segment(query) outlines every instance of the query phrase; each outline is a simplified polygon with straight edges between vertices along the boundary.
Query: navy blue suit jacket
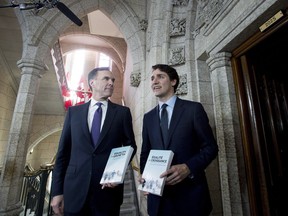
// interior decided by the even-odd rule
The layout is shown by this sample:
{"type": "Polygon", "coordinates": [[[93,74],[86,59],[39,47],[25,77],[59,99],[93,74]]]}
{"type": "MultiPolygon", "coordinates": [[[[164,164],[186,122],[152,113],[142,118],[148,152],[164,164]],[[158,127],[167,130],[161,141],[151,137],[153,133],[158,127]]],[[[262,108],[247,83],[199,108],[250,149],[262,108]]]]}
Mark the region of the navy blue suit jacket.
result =
{"type": "Polygon", "coordinates": [[[92,139],[88,127],[87,118],[90,102],[78,106],[70,107],[67,112],[60,141],[52,177],[52,196],[64,194],[64,204],[65,211],[72,212],[78,212],[83,206],[89,191],[89,187],[94,189],[92,190],[97,196],[93,198],[96,208],[113,208],[113,206],[120,206],[123,201],[123,183],[113,189],[109,188],[101,189],[100,180],[109,155],[112,148],[130,145],[135,149],[132,158],[136,152],[137,147],[135,141],[132,125],[132,116],[128,107],[121,106],[108,101],[108,107],[105,120],[101,132],[98,142],[99,144],[95,150],[92,144],[92,139]]]}
{"type": "MultiPolygon", "coordinates": [[[[173,206],[173,210],[177,215],[186,216],[194,215],[199,216],[209,215],[212,209],[209,191],[205,174],[205,169],[218,154],[218,147],[211,129],[207,115],[201,103],[184,100],[177,98],[175,104],[169,128],[168,148],[174,152],[174,157],[171,165],[185,163],[189,168],[193,177],[189,176],[181,182],[173,186],[165,186],[162,197],[151,194],[148,195],[148,212],[149,216],[157,216],[161,200],[165,200],[172,205],[166,206],[167,210],[173,206]]],[[[159,107],[157,106],[144,115],[142,136],[143,140],[140,158],[140,171],[142,174],[150,149],[165,149],[161,136],[159,114],[159,107]]]]}

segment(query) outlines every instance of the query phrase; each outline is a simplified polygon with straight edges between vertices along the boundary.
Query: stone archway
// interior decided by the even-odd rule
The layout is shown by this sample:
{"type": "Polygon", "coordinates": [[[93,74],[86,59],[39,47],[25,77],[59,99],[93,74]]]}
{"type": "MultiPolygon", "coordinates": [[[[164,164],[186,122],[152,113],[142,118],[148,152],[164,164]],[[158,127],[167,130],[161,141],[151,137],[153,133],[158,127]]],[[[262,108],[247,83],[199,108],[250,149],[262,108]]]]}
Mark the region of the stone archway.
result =
{"type": "Polygon", "coordinates": [[[63,124],[58,124],[60,125],[54,125],[48,126],[35,134],[31,135],[38,135],[37,139],[32,141],[28,149],[27,153],[26,162],[26,166],[28,163],[30,168],[31,166],[34,170],[38,170],[45,164],[49,164],[54,163],[55,158],[58,147],[58,139],[62,130],[63,124]]]}
{"type": "MultiPolygon", "coordinates": [[[[18,18],[20,22],[23,34],[25,34],[27,38],[23,44],[23,51],[22,58],[28,58],[25,56],[29,56],[29,59],[36,59],[44,62],[51,49],[61,34],[69,28],[75,34],[80,33],[87,33],[87,26],[80,28],[75,26],[71,26],[71,22],[62,14],[55,11],[48,11],[40,17],[26,16],[20,16],[18,13],[18,18]]],[[[68,6],[71,8],[78,17],[83,17],[90,12],[100,9],[106,16],[112,20],[122,33],[129,49],[131,48],[133,64],[138,64],[145,59],[145,51],[144,40],[145,32],[140,30],[139,26],[140,20],[127,3],[121,1],[105,0],[100,1],[100,3],[92,2],[88,0],[78,1],[74,0],[69,2],[68,6]]]]}
{"type": "MultiPolygon", "coordinates": [[[[46,65],[46,61],[51,49],[61,34],[69,27],[74,28],[69,20],[61,13],[56,10],[47,10],[43,15],[35,16],[29,11],[21,12],[17,9],[16,14],[20,23],[23,37],[23,46],[22,59],[17,63],[22,72],[21,81],[18,93],[10,131],[9,134],[8,147],[1,176],[0,189],[1,196],[0,211],[0,215],[15,215],[21,212],[22,206],[19,200],[25,160],[28,149],[30,126],[32,121],[34,101],[38,93],[38,89],[42,76],[48,69],[46,65]]],[[[145,59],[145,47],[144,43],[145,33],[139,29],[138,25],[140,21],[136,15],[127,3],[120,1],[107,0],[93,1],[85,0],[81,1],[73,0],[69,2],[68,7],[79,17],[83,17],[91,11],[99,9],[105,13],[121,30],[129,49],[132,54],[133,70],[141,73],[145,68],[140,66],[145,59]]],[[[75,28],[75,32],[82,32],[79,29],[75,28]]]]}

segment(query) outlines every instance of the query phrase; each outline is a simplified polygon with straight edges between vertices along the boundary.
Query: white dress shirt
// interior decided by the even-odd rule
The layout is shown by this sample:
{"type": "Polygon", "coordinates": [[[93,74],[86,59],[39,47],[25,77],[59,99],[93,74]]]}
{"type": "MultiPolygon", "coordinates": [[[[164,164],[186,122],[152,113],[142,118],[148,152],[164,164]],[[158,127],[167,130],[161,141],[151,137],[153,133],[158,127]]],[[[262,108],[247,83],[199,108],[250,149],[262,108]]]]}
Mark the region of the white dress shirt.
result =
{"type": "Polygon", "coordinates": [[[162,106],[164,103],[167,104],[166,111],[167,109],[168,117],[168,128],[169,128],[172,115],[173,111],[177,96],[175,95],[174,95],[165,102],[160,102],[159,100],[159,116],[161,119],[162,106]]]}
{"type": "Polygon", "coordinates": [[[108,106],[108,102],[106,101],[97,101],[92,98],[91,99],[90,105],[89,107],[87,119],[89,130],[91,132],[92,123],[94,116],[94,114],[98,107],[96,104],[98,102],[100,102],[104,105],[100,106],[102,107],[102,113],[101,126],[100,130],[101,132],[102,128],[106,115],[108,106]]]}

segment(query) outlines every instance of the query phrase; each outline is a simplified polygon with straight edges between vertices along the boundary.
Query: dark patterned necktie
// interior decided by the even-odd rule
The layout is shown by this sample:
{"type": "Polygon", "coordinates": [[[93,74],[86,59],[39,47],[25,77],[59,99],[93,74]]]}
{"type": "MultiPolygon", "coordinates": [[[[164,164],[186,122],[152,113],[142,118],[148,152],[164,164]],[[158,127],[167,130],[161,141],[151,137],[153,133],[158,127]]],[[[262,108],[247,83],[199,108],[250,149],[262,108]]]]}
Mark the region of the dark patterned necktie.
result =
{"type": "Polygon", "coordinates": [[[160,124],[162,135],[163,142],[165,146],[165,148],[167,148],[168,142],[168,114],[166,108],[168,106],[167,104],[163,104],[161,108],[161,115],[160,124]]]}
{"type": "Polygon", "coordinates": [[[102,106],[101,108],[102,103],[101,102],[97,102],[96,104],[98,107],[96,111],[95,112],[92,124],[91,133],[92,133],[92,137],[94,148],[98,147],[97,146],[97,144],[100,134],[101,125],[102,113],[102,106]]]}

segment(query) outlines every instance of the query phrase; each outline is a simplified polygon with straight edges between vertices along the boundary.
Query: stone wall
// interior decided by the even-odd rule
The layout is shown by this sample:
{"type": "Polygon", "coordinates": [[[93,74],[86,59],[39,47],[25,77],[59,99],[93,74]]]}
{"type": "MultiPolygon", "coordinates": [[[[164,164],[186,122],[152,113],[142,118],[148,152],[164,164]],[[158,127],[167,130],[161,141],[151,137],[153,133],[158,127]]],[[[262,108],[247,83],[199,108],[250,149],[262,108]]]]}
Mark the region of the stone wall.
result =
{"type": "Polygon", "coordinates": [[[4,58],[2,58],[1,51],[0,49],[0,78],[1,76],[0,83],[0,167],[4,166],[3,165],[3,161],[5,156],[9,134],[12,118],[14,108],[16,99],[17,91],[15,84],[12,82],[11,77],[9,73],[9,69],[5,66],[6,62],[4,58]]]}

